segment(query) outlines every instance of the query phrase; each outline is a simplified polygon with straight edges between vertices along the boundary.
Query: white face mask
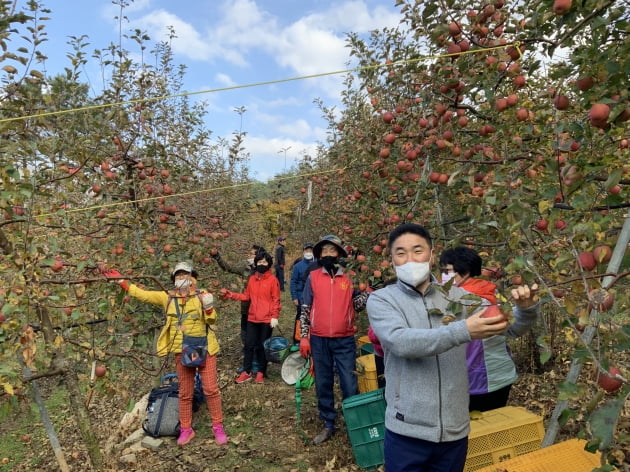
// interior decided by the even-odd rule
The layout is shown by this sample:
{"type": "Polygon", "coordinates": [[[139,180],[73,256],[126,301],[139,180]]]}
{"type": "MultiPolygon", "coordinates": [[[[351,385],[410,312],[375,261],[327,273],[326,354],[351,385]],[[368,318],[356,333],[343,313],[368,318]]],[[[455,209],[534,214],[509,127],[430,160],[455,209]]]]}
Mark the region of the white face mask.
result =
{"type": "Polygon", "coordinates": [[[453,272],[450,273],[442,272],[441,277],[441,282],[443,285],[445,284],[455,277],[455,273],[453,272]]]}
{"type": "Polygon", "coordinates": [[[430,273],[430,266],[429,262],[414,262],[412,261],[395,267],[396,274],[398,279],[414,287],[416,287],[426,281],[430,273]]]}
{"type": "Polygon", "coordinates": [[[314,256],[313,257],[313,253],[304,253],[304,259],[308,260],[310,260],[308,261],[313,260],[314,256]]]}
{"type": "Polygon", "coordinates": [[[190,287],[191,283],[191,280],[187,278],[183,279],[176,279],[174,284],[176,289],[184,289],[190,287]]]}
{"type": "Polygon", "coordinates": [[[251,266],[253,266],[254,262],[254,258],[248,258],[247,260],[247,264],[251,266]]]}

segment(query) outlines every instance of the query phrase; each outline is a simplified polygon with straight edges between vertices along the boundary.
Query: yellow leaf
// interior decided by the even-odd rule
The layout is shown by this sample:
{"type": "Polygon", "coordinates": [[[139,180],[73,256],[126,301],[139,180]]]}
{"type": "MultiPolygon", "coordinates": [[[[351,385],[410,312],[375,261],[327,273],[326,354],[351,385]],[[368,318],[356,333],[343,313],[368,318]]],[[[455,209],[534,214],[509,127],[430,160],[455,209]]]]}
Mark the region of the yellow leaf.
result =
{"type": "Polygon", "coordinates": [[[17,73],[17,69],[14,67],[10,65],[6,65],[1,69],[10,74],[15,74],[17,73]]]}
{"type": "Polygon", "coordinates": [[[547,212],[552,206],[550,202],[545,200],[543,200],[538,203],[538,209],[541,214],[543,214],[547,212]]]}
{"type": "Polygon", "coordinates": [[[1,384],[5,392],[10,395],[14,395],[14,390],[12,385],[8,383],[3,383],[1,384]]]}

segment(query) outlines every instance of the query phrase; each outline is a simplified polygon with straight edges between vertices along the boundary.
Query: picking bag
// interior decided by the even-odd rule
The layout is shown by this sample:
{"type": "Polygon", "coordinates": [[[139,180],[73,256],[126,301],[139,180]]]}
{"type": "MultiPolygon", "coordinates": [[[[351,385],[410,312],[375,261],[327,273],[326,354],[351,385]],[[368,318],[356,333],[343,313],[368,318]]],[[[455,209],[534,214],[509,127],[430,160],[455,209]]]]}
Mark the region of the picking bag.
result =
{"type": "Polygon", "coordinates": [[[163,376],[161,385],[152,389],[149,395],[147,407],[147,416],[142,425],[143,430],[150,436],[154,438],[162,436],[178,436],[180,432],[179,411],[179,400],[178,395],[179,387],[176,373],[163,376]]]}

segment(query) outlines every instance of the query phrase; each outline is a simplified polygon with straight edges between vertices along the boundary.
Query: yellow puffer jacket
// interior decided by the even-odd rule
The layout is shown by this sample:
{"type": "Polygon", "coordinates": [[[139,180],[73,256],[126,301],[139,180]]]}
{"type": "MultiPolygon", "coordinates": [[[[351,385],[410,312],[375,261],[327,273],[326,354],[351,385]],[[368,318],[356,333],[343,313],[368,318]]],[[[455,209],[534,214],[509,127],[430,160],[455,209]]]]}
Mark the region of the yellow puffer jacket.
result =
{"type": "Polygon", "coordinates": [[[144,290],[131,283],[128,291],[129,295],[141,301],[162,307],[167,312],[166,321],[159,336],[157,343],[157,356],[164,356],[170,353],[180,353],[182,349],[182,336],[183,332],[191,336],[201,337],[207,334],[209,355],[216,355],[219,351],[219,345],[213,330],[205,328],[216,323],[217,313],[214,308],[204,312],[200,299],[194,291],[187,297],[177,297],[163,291],[156,291],[144,290]],[[175,303],[179,303],[179,310],[181,317],[181,326],[179,322],[175,303]]]}

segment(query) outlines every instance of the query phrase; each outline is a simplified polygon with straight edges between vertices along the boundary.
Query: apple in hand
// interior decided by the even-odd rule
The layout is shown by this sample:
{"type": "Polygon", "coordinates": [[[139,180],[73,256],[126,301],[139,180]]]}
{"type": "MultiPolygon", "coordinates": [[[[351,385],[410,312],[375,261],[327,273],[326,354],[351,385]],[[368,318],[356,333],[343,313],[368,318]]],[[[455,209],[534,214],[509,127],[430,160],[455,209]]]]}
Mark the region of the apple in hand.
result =
{"type": "Polygon", "coordinates": [[[499,316],[503,318],[503,320],[507,320],[507,318],[504,313],[502,313],[498,305],[490,305],[486,307],[485,308],[484,312],[479,316],[482,318],[492,318],[499,317],[499,316]]]}

